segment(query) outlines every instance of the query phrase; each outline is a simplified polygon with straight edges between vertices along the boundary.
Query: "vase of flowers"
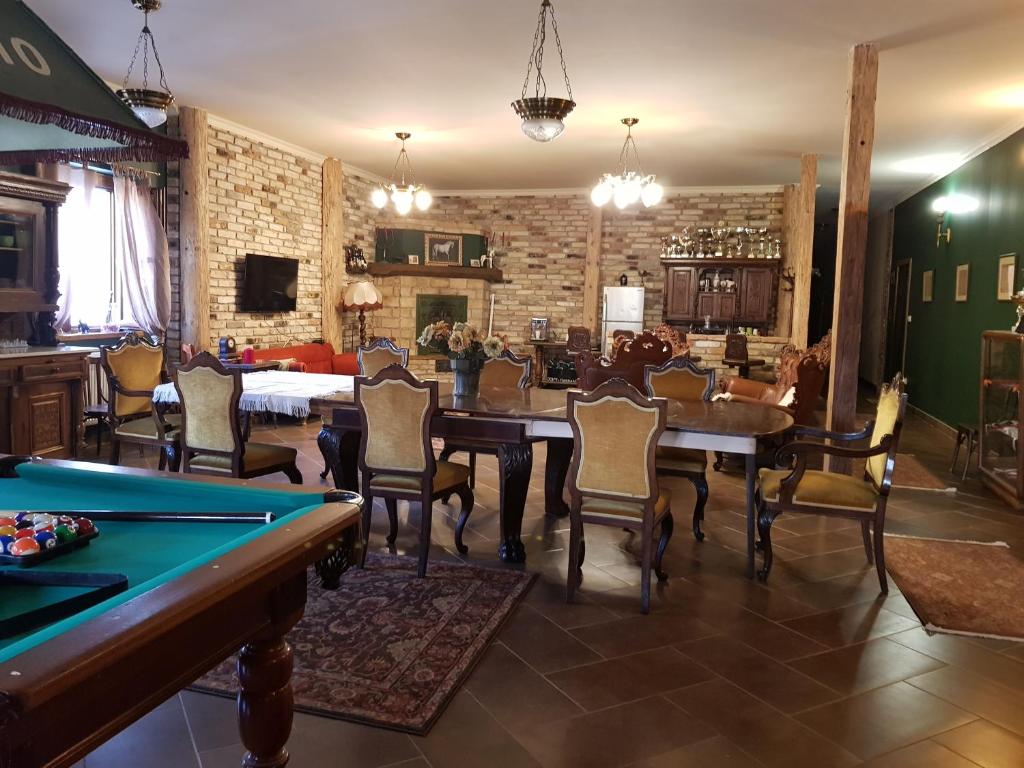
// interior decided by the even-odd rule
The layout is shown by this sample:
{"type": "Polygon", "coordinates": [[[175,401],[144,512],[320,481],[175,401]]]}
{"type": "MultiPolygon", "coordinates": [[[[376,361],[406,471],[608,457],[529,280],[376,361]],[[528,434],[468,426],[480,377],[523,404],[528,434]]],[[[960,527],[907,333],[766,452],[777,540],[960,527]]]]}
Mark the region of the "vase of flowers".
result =
{"type": "Polygon", "coordinates": [[[485,359],[500,357],[504,347],[504,342],[496,336],[482,337],[476,328],[465,323],[448,324],[445,320],[426,325],[417,341],[419,345],[449,357],[455,381],[453,394],[457,397],[476,396],[479,392],[480,373],[485,359]]]}

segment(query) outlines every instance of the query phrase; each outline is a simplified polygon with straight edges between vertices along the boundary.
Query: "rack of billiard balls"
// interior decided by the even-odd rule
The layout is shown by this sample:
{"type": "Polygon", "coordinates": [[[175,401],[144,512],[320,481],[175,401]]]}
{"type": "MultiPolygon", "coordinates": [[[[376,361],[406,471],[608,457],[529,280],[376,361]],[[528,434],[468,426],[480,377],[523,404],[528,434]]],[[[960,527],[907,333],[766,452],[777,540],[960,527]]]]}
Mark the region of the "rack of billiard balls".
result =
{"type": "Polygon", "coordinates": [[[0,564],[27,566],[64,554],[85,544],[98,535],[99,531],[91,519],[78,516],[25,511],[17,513],[13,516],[0,516],[0,564]]]}

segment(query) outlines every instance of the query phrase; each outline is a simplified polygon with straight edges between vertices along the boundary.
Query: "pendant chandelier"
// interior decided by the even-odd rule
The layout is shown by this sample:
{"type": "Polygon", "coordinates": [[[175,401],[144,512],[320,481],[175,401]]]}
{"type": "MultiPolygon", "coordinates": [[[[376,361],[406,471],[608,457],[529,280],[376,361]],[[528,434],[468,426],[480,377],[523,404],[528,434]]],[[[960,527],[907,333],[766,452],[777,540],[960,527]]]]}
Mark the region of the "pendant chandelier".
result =
{"type": "Polygon", "coordinates": [[[404,144],[412,135],[407,132],[396,132],[396,136],[401,142],[401,148],[388,184],[379,186],[371,193],[371,201],[376,208],[383,209],[390,199],[397,213],[404,216],[409,213],[414,205],[419,211],[426,211],[432,205],[432,195],[421,185],[416,184],[410,160],[404,144]]]}
{"type": "Polygon", "coordinates": [[[117,94],[148,127],[153,128],[167,122],[167,112],[174,100],[167,84],[165,75],[153,35],[148,24],[149,12],[160,9],[162,0],[132,0],[133,6],[144,12],[144,24],[141,31],[122,87],[117,94]],[[129,81],[141,49],[142,53],[143,79],[141,88],[129,88],[129,81]],[[150,47],[159,72],[159,80],[160,90],[150,89],[148,81],[149,55],[150,47]]]}
{"type": "Polygon", "coordinates": [[[573,99],[553,7],[550,0],[543,0],[520,99],[512,102],[512,107],[522,119],[522,130],[525,135],[538,142],[548,142],[559,136],[564,130],[564,119],[576,105],[573,99]],[[550,13],[550,22],[560,60],[568,98],[548,97],[542,69],[546,31],[546,22],[550,13]],[[534,95],[528,97],[531,75],[534,75],[534,95]]]}
{"type": "Polygon", "coordinates": [[[639,118],[625,118],[620,121],[627,127],[627,136],[620,154],[620,172],[616,174],[604,174],[592,191],[591,198],[594,205],[601,207],[612,200],[618,209],[624,209],[638,202],[642,202],[645,207],[651,207],[661,201],[664,193],[663,187],[655,181],[656,176],[643,174],[635,141],[631,133],[631,128],[639,122],[639,118]],[[630,167],[630,149],[635,163],[633,170],[630,167]]]}

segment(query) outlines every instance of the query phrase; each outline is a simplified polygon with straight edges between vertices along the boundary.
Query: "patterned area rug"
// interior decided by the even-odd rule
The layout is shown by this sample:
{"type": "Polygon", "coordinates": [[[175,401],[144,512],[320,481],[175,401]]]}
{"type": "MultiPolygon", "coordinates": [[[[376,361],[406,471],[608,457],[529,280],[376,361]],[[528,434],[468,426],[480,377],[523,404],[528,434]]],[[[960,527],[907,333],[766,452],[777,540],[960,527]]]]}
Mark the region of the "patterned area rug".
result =
{"type": "Polygon", "coordinates": [[[885,535],[886,567],[928,631],[1003,639],[1024,640],[1024,603],[1020,600],[1024,591],[1024,563],[1002,542],[982,543],[885,535]]]}
{"type": "MultiPolygon", "coordinates": [[[[294,650],[293,684],[296,710],[420,734],[426,734],[531,584],[535,575],[519,571],[430,562],[426,579],[417,579],[415,558],[369,555],[365,569],[354,568],[346,573],[338,590],[328,591],[311,582],[305,615],[287,637],[294,650]]],[[[238,691],[234,657],[201,678],[192,687],[198,690],[232,696],[238,691]]]]}
{"type": "Polygon", "coordinates": [[[913,455],[898,453],[896,457],[893,487],[920,490],[931,490],[954,493],[956,489],[951,479],[937,477],[913,455]]]}

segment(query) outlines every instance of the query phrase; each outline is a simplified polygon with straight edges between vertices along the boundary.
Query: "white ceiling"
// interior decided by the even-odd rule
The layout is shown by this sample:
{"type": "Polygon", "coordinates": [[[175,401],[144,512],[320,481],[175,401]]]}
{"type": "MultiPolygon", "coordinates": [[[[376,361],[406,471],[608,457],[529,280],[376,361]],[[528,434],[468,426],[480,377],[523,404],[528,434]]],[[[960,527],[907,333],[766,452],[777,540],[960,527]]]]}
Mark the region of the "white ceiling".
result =
{"type": "MultiPolygon", "coordinates": [[[[376,173],[389,175],[397,151],[396,130],[411,130],[410,153],[419,179],[435,190],[588,187],[615,164],[623,136],[619,117],[640,116],[636,135],[645,169],[670,186],[778,184],[796,180],[800,153],[820,153],[820,181],[826,191],[837,188],[849,48],[857,42],[878,41],[881,49],[873,180],[876,203],[920,187],[952,161],[1024,125],[1024,2],[1015,0],[554,0],[577,106],[559,140],[543,146],[524,138],[509,104],[520,92],[540,0],[292,0],[167,0],[151,22],[177,103],[204,107],[219,116],[376,173]]],[[[27,0],[29,4],[106,80],[121,81],[142,21],[128,0],[27,0]]],[[[551,35],[545,59],[552,95],[563,95],[551,35]]]]}

